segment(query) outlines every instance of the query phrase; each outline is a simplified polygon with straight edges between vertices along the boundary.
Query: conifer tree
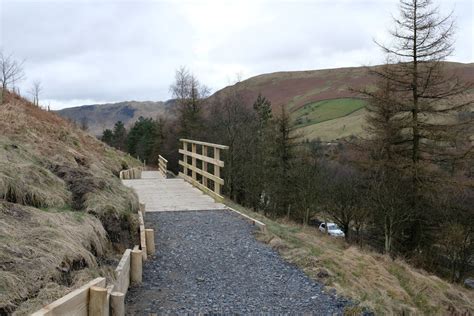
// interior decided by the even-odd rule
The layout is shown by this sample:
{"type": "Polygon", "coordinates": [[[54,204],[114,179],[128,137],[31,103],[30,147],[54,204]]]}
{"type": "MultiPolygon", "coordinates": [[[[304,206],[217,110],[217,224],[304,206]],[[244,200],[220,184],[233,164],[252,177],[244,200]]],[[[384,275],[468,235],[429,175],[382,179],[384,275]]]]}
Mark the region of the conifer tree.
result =
{"type": "Polygon", "coordinates": [[[426,240],[430,240],[430,219],[433,215],[425,210],[435,210],[433,195],[439,183],[443,182],[439,168],[434,168],[465,154],[473,148],[458,147],[460,138],[464,137],[463,132],[472,122],[458,120],[459,113],[471,106],[473,100],[467,98],[464,93],[469,89],[469,85],[461,82],[453,69],[449,69],[443,61],[453,52],[454,22],[451,15],[441,16],[431,0],[400,0],[400,16],[394,19],[394,28],[390,33],[392,38],[391,45],[378,44],[387,55],[388,65],[374,70],[373,73],[389,91],[384,98],[371,91],[363,92],[378,102],[372,102],[372,113],[377,115],[368,120],[374,136],[386,143],[380,147],[385,149],[385,154],[397,154],[396,166],[401,175],[409,179],[411,195],[407,196],[414,219],[410,231],[404,232],[413,249],[417,248],[426,240]],[[390,125],[380,125],[375,118],[383,118],[383,111],[391,116],[390,125]],[[390,135],[388,138],[382,135],[390,135]]]}

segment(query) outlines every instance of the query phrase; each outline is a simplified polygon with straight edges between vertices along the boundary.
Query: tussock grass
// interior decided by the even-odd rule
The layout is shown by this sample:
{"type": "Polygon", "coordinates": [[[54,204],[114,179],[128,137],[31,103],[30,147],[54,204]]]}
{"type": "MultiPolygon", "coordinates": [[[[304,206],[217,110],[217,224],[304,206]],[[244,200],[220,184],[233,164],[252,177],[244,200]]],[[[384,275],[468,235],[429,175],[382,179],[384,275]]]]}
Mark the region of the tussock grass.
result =
{"type": "Polygon", "coordinates": [[[107,246],[106,233],[99,220],[92,216],[85,214],[80,218],[72,211],[51,209],[47,212],[33,208],[0,201],[0,311],[8,313],[24,303],[24,309],[30,312],[50,301],[39,299],[37,304],[25,303],[28,298],[40,296],[47,298],[58,298],[64,294],[64,290],[73,285],[78,285],[85,282],[83,275],[78,281],[76,277],[76,271],[86,268],[93,270],[98,268],[96,256],[104,256],[107,246]],[[57,283],[53,287],[50,283],[57,283]],[[57,292],[58,288],[63,289],[57,292]]]}
{"type": "Polygon", "coordinates": [[[52,113],[44,111],[15,95],[7,94],[7,103],[0,106],[0,191],[0,315],[12,313],[27,314],[62,296],[68,291],[81,285],[98,275],[107,276],[106,266],[97,263],[114,256],[114,249],[121,251],[135,243],[137,222],[136,213],[139,207],[138,200],[132,191],[121,184],[117,174],[124,168],[138,166],[139,162],[127,155],[111,148],[52,113]]]}
{"type": "Polygon", "coordinates": [[[350,246],[341,239],[336,239],[325,235],[312,227],[299,225],[285,220],[271,220],[227,200],[230,206],[263,222],[267,225],[267,232],[257,235],[260,239],[279,251],[283,258],[297,265],[311,277],[323,283],[329,288],[334,288],[340,294],[360,302],[360,306],[355,308],[365,307],[381,315],[446,315],[450,306],[459,312],[474,311],[474,292],[441,279],[422,270],[414,268],[402,260],[393,260],[387,256],[354,246],[350,246]]]}
{"type": "Polygon", "coordinates": [[[64,182],[49,171],[29,162],[12,164],[1,160],[3,156],[0,149],[0,198],[10,202],[37,207],[52,207],[54,206],[61,207],[69,203],[72,195],[67,190],[64,182]]]}

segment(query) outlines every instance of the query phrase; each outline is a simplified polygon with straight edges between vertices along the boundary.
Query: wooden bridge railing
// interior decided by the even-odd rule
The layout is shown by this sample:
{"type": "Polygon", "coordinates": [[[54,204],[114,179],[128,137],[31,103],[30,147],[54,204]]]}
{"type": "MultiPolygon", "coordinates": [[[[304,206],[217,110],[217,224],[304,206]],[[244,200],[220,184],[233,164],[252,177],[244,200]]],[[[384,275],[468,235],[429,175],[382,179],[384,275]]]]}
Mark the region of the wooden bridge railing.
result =
{"type": "Polygon", "coordinates": [[[221,189],[224,182],[220,175],[221,168],[224,168],[224,161],[221,160],[221,150],[228,150],[228,146],[185,139],[180,139],[182,145],[182,149],[179,149],[179,153],[183,155],[183,159],[178,162],[184,170],[178,174],[184,179],[210,195],[215,199],[219,201],[223,200],[221,193],[221,189]]]}
{"type": "Polygon", "coordinates": [[[163,156],[159,155],[158,165],[159,169],[159,170],[166,179],[167,173],[167,164],[168,162],[163,156]]]}

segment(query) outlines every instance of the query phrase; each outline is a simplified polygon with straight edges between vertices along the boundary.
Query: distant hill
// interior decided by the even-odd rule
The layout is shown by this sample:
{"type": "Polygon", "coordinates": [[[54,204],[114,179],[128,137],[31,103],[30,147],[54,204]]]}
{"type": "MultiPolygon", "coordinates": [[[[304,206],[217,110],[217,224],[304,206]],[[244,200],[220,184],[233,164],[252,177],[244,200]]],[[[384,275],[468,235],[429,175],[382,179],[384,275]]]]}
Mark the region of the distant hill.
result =
{"type": "MultiPolygon", "coordinates": [[[[352,92],[351,88],[355,89],[374,86],[374,78],[369,75],[366,67],[345,68],[303,71],[279,72],[265,74],[253,77],[218,91],[212,97],[216,97],[232,90],[239,93],[248,105],[251,105],[260,93],[270,100],[274,111],[279,111],[283,105],[290,114],[300,133],[306,138],[311,139],[320,138],[324,140],[334,140],[353,135],[359,136],[364,133],[363,127],[365,123],[364,117],[365,113],[365,101],[360,99],[358,95],[352,92]]],[[[447,70],[454,71],[464,80],[474,82],[474,63],[467,64],[446,62],[447,70]]],[[[374,68],[379,66],[368,67],[374,68]]]]}
{"type": "MultiPolygon", "coordinates": [[[[218,97],[230,91],[239,92],[247,106],[251,106],[260,93],[270,100],[274,111],[279,111],[283,105],[290,114],[299,131],[308,139],[320,138],[324,140],[334,140],[353,135],[359,136],[364,134],[365,101],[361,99],[350,89],[374,86],[374,78],[369,75],[366,67],[343,68],[301,71],[275,72],[256,76],[222,89],[213,94],[210,99],[218,97]]],[[[57,113],[80,123],[85,117],[91,133],[97,135],[101,134],[104,128],[112,128],[116,121],[121,120],[128,126],[141,117],[155,117],[160,114],[165,114],[172,105],[172,101],[162,102],[140,102],[131,101],[120,103],[84,106],[62,110],[57,113]]],[[[467,64],[446,62],[447,69],[458,73],[461,78],[474,83],[474,63],[467,64]]]]}
{"type": "Polygon", "coordinates": [[[88,131],[92,134],[98,136],[102,134],[103,130],[107,128],[112,129],[114,125],[117,121],[122,121],[127,128],[136,121],[141,116],[155,118],[156,116],[165,114],[167,110],[171,105],[173,101],[162,102],[142,101],[123,101],[125,102],[102,104],[87,105],[63,109],[56,112],[61,116],[72,120],[79,124],[86,123],[88,127],[88,131]]]}

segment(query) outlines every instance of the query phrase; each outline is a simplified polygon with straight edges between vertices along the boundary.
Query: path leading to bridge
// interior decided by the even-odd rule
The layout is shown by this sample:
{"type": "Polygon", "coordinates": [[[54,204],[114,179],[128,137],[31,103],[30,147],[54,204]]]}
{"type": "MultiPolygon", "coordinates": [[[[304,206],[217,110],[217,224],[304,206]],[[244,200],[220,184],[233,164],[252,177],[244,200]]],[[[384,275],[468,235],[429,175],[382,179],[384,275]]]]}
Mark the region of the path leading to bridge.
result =
{"type": "Polygon", "coordinates": [[[207,195],[184,180],[180,178],[166,179],[158,171],[142,171],[142,179],[134,180],[123,180],[124,184],[135,189],[139,197],[141,203],[145,204],[147,212],[166,211],[180,211],[224,209],[224,205],[220,203],[216,203],[213,198],[207,195]]]}
{"type": "Polygon", "coordinates": [[[331,293],[325,292],[322,285],[310,279],[297,267],[286,262],[269,246],[256,240],[255,233],[256,226],[252,225],[237,214],[228,210],[221,204],[215,203],[186,183],[173,179],[158,178],[156,174],[144,172],[141,180],[128,180],[124,182],[136,190],[142,203],[148,203],[145,218],[146,226],[155,230],[156,255],[150,257],[144,264],[142,285],[130,288],[126,298],[127,315],[260,314],[303,314],[326,315],[343,314],[344,307],[348,305],[348,301],[331,293]],[[177,198],[174,193],[182,197],[177,198]]]}

